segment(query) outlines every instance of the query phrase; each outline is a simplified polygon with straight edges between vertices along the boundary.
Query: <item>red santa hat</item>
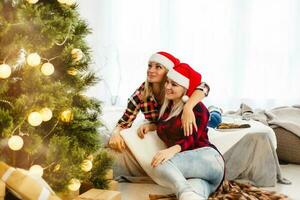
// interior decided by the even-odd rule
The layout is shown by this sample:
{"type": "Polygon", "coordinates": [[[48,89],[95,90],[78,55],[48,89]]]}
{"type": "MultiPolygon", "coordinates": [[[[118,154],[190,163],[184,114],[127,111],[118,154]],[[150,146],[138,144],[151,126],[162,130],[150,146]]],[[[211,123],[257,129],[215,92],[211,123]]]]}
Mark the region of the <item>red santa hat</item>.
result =
{"type": "Polygon", "coordinates": [[[174,81],[187,89],[186,95],[183,96],[182,99],[185,103],[187,101],[197,87],[198,86],[200,85],[202,76],[201,75],[201,74],[197,72],[187,64],[185,63],[181,63],[173,67],[173,69],[169,69],[167,76],[174,81]]]}
{"type": "Polygon", "coordinates": [[[169,69],[173,69],[172,68],[180,63],[180,62],[181,61],[172,55],[166,52],[161,52],[163,51],[159,52],[158,52],[154,54],[150,57],[149,62],[156,62],[161,64],[169,70],[169,69]]]}

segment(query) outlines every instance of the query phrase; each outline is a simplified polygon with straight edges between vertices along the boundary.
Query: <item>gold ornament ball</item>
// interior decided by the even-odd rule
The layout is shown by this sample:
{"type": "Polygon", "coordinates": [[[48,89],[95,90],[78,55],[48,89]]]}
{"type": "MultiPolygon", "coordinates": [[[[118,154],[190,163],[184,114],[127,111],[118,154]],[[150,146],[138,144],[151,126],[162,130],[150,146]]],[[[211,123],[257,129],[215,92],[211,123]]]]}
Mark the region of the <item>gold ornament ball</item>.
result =
{"type": "Polygon", "coordinates": [[[39,165],[34,165],[32,166],[31,166],[29,170],[29,174],[34,176],[41,177],[43,176],[44,169],[39,165]]]}
{"type": "Polygon", "coordinates": [[[27,60],[28,65],[32,66],[33,67],[38,66],[41,62],[41,56],[40,58],[39,54],[35,53],[32,53],[28,55],[27,60]]]}
{"type": "Polygon", "coordinates": [[[39,114],[40,112],[43,121],[49,121],[52,117],[53,116],[52,112],[49,108],[45,107],[47,108],[42,108],[44,109],[40,110],[39,114]]]}
{"type": "Polygon", "coordinates": [[[82,53],[81,49],[78,49],[76,48],[72,50],[71,53],[73,60],[77,62],[78,61],[80,61],[83,57],[83,51],[82,53]]]}
{"type": "Polygon", "coordinates": [[[81,165],[81,169],[85,172],[88,172],[92,169],[93,165],[91,161],[92,160],[84,160],[81,165]]]}
{"type": "Polygon", "coordinates": [[[33,4],[37,3],[39,0],[27,0],[28,3],[33,4]]]}
{"type": "Polygon", "coordinates": [[[76,2],[76,0],[65,0],[65,4],[69,6],[71,6],[75,4],[76,2]]]}
{"type": "Polygon", "coordinates": [[[72,191],[76,191],[79,190],[79,189],[81,185],[80,181],[77,179],[74,178],[70,180],[68,187],[68,189],[72,191]]]}
{"type": "Polygon", "coordinates": [[[9,148],[15,151],[16,151],[20,150],[23,146],[24,142],[22,138],[22,137],[16,135],[11,137],[10,137],[8,141],[8,144],[9,148]]]}
{"type": "Polygon", "coordinates": [[[29,124],[33,126],[39,126],[42,122],[43,120],[41,114],[38,112],[33,112],[29,114],[28,119],[29,124]]]}
{"type": "Polygon", "coordinates": [[[69,122],[73,119],[73,115],[72,111],[68,109],[69,110],[66,110],[62,112],[60,117],[61,121],[69,123],[67,122],[69,122]]]}
{"type": "Polygon", "coordinates": [[[57,164],[54,168],[53,172],[54,171],[55,172],[59,170],[60,170],[60,164],[57,164]]]}
{"type": "Polygon", "coordinates": [[[8,78],[11,74],[11,67],[9,65],[5,64],[1,64],[0,67],[0,78],[4,79],[8,78]]]}
{"type": "Polygon", "coordinates": [[[73,76],[77,75],[78,71],[73,67],[71,67],[71,68],[67,70],[67,72],[68,74],[73,76]]]}
{"type": "Polygon", "coordinates": [[[54,64],[52,64],[48,62],[49,63],[44,63],[41,68],[41,72],[46,76],[52,75],[53,74],[55,69],[53,65],[54,64]]]}
{"type": "Polygon", "coordinates": [[[92,154],[88,156],[87,159],[91,161],[95,160],[94,159],[94,156],[92,154]]]}

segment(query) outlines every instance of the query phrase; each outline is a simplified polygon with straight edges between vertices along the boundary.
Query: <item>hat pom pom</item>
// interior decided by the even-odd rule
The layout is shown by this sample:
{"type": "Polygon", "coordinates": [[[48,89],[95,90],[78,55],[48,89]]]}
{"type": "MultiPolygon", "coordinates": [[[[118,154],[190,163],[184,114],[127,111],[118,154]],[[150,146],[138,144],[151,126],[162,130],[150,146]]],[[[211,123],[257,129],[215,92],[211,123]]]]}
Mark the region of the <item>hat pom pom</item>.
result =
{"type": "Polygon", "coordinates": [[[185,104],[189,99],[190,98],[186,95],[183,95],[185,96],[182,96],[182,100],[185,104]]]}

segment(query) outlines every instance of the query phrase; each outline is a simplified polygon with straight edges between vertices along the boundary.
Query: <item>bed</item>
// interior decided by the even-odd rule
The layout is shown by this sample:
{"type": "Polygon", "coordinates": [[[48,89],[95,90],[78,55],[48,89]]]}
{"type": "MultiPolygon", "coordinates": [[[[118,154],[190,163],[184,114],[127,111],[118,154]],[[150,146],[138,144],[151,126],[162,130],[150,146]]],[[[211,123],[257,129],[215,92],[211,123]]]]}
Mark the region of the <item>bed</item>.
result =
{"type": "MultiPolygon", "coordinates": [[[[230,180],[237,179],[246,181],[258,186],[274,186],[276,183],[277,177],[280,172],[277,156],[275,150],[277,147],[277,140],[274,132],[270,127],[266,126],[259,122],[252,120],[246,121],[239,118],[226,117],[223,121],[230,123],[237,123],[239,124],[246,123],[250,124],[251,128],[236,129],[228,130],[221,130],[209,129],[208,135],[211,141],[220,151],[224,156],[226,163],[226,178],[230,180]],[[254,149],[256,149],[259,156],[253,156],[254,149]],[[242,154],[240,154],[241,151],[246,151],[242,154]],[[247,149],[243,148],[247,145],[247,149]],[[241,159],[245,162],[240,162],[241,159]]],[[[129,175],[126,172],[126,167],[131,163],[137,161],[134,165],[136,170],[138,164],[145,173],[143,174],[147,175],[160,185],[164,186],[164,185],[159,178],[152,174],[150,162],[157,151],[166,148],[163,142],[158,137],[154,131],[147,134],[144,139],[140,139],[136,133],[138,127],[145,122],[142,115],[139,115],[130,129],[126,129],[121,132],[129,151],[116,157],[127,161],[125,162],[115,162],[118,166],[114,169],[123,169],[119,170],[115,173],[116,176],[124,174],[117,174],[120,172],[129,175]]],[[[124,109],[109,108],[101,118],[105,121],[105,126],[112,130],[124,109]]],[[[137,174],[143,175],[140,171],[137,174]]]]}

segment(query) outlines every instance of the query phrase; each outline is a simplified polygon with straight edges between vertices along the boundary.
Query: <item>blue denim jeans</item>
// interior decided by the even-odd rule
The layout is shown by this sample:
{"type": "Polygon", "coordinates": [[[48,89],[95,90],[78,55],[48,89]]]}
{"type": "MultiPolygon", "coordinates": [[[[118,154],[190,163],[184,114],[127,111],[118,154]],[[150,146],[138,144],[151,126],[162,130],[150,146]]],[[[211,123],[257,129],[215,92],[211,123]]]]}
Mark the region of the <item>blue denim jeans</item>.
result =
{"type": "Polygon", "coordinates": [[[177,154],[172,158],[164,163],[154,168],[154,172],[157,177],[159,177],[162,182],[170,188],[171,188],[178,198],[183,192],[187,192],[192,191],[196,193],[205,199],[207,199],[210,194],[215,191],[221,182],[224,174],[224,162],[222,157],[214,148],[208,147],[200,148],[188,151],[181,152],[177,154]]]}

